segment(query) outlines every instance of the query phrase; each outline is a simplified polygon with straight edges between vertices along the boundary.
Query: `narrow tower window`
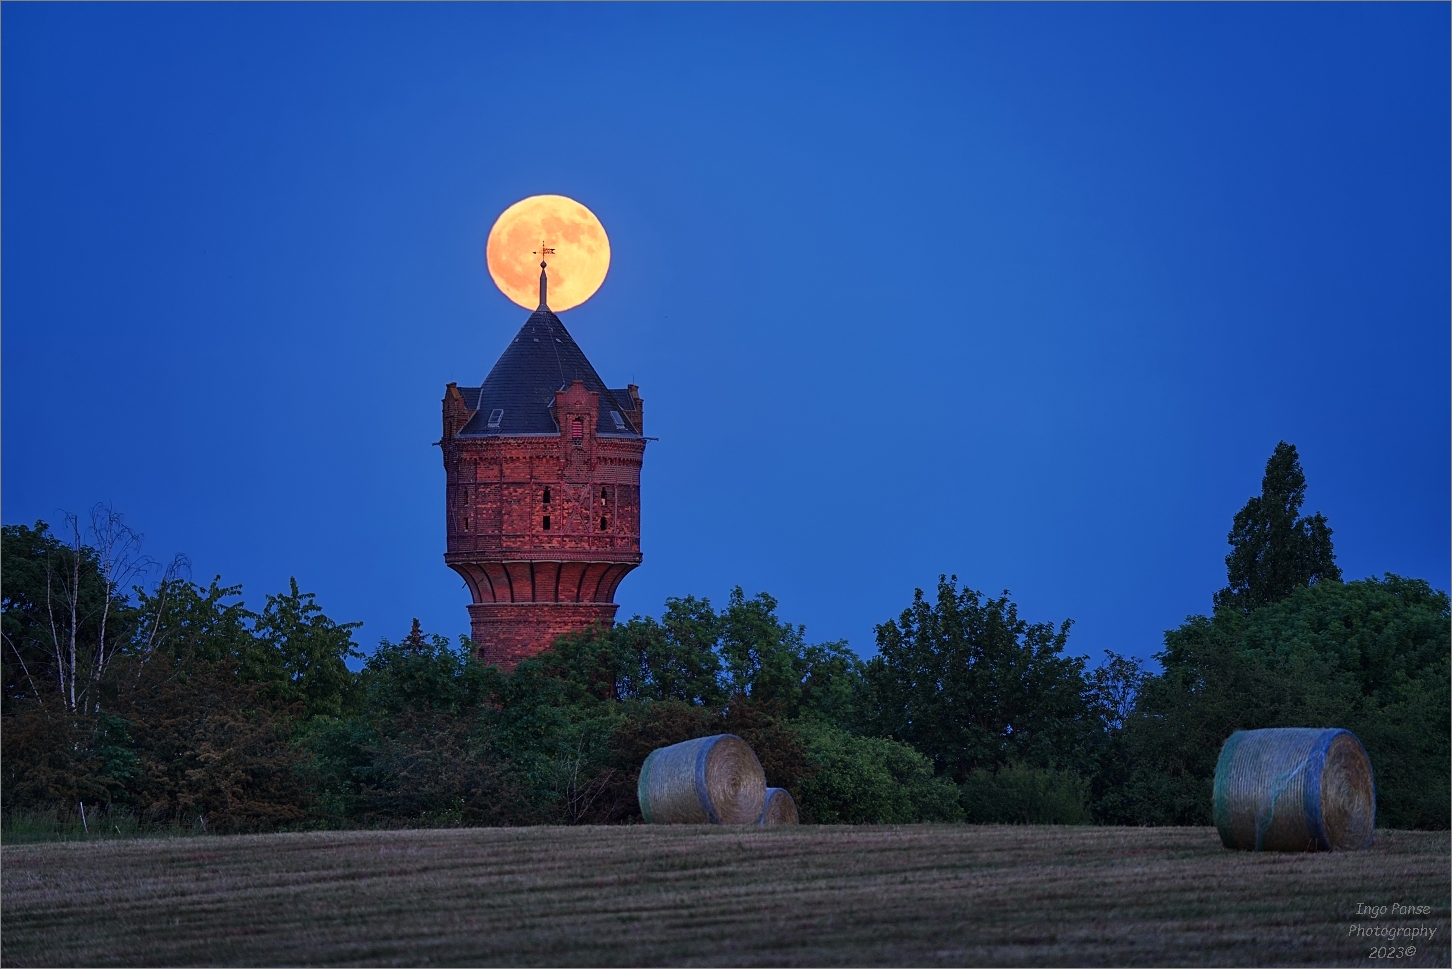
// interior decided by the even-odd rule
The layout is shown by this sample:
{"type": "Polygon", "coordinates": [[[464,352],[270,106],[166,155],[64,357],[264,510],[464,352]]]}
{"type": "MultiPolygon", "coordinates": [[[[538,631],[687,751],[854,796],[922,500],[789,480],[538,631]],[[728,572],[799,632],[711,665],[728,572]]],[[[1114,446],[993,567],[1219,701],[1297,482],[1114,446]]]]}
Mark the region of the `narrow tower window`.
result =
{"type": "Polygon", "coordinates": [[[543,491],[542,502],[545,506],[551,504],[551,492],[549,488],[545,488],[543,491]]]}
{"type": "Polygon", "coordinates": [[[572,418],[571,429],[571,437],[573,442],[578,443],[582,441],[584,434],[584,428],[583,419],[579,417],[572,418]]]}
{"type": "Polygon", "coordinates": [[[606,531],[608,528],[608,518],[603,515],[600,519],[600,523],[599,527],[601,531],[606,531]]]}
{"type": "Polygon", "coordinates": [[[544,515],[542,523],[543,530],[551,530],[551,517],[548,515],[544,515]]]}

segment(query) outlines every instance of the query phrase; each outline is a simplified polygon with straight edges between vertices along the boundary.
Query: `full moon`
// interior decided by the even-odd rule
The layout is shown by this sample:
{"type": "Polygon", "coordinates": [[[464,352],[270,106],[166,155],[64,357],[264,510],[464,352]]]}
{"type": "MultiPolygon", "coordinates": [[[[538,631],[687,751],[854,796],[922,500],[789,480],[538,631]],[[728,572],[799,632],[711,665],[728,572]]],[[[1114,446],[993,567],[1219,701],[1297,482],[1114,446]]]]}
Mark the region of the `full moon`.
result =
{"type": "Polygon", "coordinates": [[[600,220],[581,203],[560,195],[535,195],[509,206],[499,217],[489,235],[486,247],[486,264],[495,283],[510,300],[527,309],[534,309],[539,303],[540,261],[547,262],[548,302],[550,309],[560,312],[582,304],[598,290],[608,271],[610,259],[609,242],[600,220]]]}

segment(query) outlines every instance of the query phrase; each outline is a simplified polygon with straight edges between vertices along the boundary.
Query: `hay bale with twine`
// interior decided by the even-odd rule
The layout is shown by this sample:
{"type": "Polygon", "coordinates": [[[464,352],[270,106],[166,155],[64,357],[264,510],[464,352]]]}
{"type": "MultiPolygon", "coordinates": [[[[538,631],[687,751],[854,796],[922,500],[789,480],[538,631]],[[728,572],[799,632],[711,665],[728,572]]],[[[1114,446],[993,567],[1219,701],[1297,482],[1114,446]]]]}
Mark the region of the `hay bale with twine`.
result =
{"type": "Polygon", "coordinates": [[[761,817],[765,803],[766,781],[761,765],[749,745],[735,735],[723,734],[687,741],[652,751],[643,764],[638,784],[638,796],[642,815],[647,823],[670,824],[755,824],[761,817]]]}
{"type": "Polygon", "coordinates": [[[762,826],[787,825],[799,824],[799,812],[792,796],[786,789],[768,787],[765,796],[765,805],[758,824],[762,826]]]}
{"type": "Polygon", "coordinates": [[[1347,730],[1335,728],[1274,728],[1234,732],[1226,741],[1219,756],[1214,779],[1214,819],[1224,845],[1230,849],[1282,851],[1356,850],[1370,847],[1375,821],[1375,789],[1371,762],[1359,740],[1347,730]]]}

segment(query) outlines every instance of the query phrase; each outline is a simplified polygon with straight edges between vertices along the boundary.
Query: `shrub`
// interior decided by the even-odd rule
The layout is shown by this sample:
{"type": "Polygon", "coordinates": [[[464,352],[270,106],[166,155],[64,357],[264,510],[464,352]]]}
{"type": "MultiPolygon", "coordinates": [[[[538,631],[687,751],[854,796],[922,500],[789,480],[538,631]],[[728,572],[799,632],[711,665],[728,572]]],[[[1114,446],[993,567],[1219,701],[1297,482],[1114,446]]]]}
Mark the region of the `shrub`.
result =
{"type": "Polygon", "coordinates": [[[1073,825],[1090,823],[1089,780],[1074,772],[1013,765],[994,771],[981,770],[972,772],[961,786],[961,801],[968,821],[975,823],[1060,824],[1073,825]]]}
{"type": "Polygon", "coordinates": [[[1355,733],[1365,746],[1375,769],[1379,826],[1445,829],[1452,772],[1449,768],[1449,599],[1423,581],[1388,575],[1382,579],[1318,582],[1248,614],[1224,608],[1211,617],[1194,617],[1165,635],[1165,649],[1157,655],[1165,672],[1148,680],[1125,729],[1119,781],[1101,785],[1100,818],[1117,824],[1208,824],[1211,820],[1211,786],[1220,745],[1235,730],[1268,727],[1342,727],[1355,733]]]}
{"type": "Polygon", "coordinates": [[[955,787],[948,781],[934,777],[930,761],[908,745],[888,739],[856,736],[824,723],[798,724],[805,745],[808,772],[794,793],[804,822],[834,824],[907,823],[927,821],[954,821],[963,819],[955,787]]]}

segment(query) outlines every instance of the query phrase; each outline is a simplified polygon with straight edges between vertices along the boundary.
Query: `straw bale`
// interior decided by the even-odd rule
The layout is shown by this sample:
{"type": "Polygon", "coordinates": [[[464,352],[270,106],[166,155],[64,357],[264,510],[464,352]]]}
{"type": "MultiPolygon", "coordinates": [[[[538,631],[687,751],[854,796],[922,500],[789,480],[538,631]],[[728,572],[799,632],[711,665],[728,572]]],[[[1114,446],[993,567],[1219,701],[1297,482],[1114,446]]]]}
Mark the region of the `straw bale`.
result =
{"type": "Polygon", "coordinates": [[[1375,785],[1370,760],[1356,736],[1339,728],[1274,728],[1236,732],[1225,742],[1217,764],[1214,783],[1214,819],[1225,847],[1234,849],[1288,851],[1352,850],[1370,847],[1375,821],[1375,785]]]}
{"type": "Polygon", "coordinates": [[[763,826],[780,825],[794,825],[799,823],[799,816],[796,804],[790,793],[786,789],[768,787],[765,796],[765,805],[758,824],[763,826]]]}
{"type": "Polygon", "coordinates": [[[652,751],[643,764],[638,785],[638,796],[643,817],[647,823],[682,824],[755,824],[761,817],[765,801],[766,782],[760,763],[749,745],[735,735],[723,734],[688,741],[652,751]]]}

